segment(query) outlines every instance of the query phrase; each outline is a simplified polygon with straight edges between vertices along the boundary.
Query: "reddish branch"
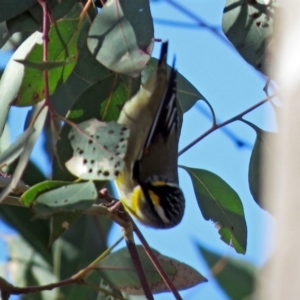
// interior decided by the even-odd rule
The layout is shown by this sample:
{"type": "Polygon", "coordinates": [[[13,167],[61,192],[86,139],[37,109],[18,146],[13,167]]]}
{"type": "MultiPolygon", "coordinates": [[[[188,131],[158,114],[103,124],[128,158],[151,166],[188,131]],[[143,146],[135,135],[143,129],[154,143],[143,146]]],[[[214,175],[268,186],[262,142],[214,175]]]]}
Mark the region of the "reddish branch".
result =
{"type": "Polygon", "coordinates": [[[152,251],[149,245],[137,226],[133,221],[133,225],[134,231],[138,237],[141,242],[144,249],[146,253],[150,259],[152,263],[169,289],[177,300],[182,300],[182,299],[179,293],[176,288],[171,281],[165,271],[160,264],[155,255],[152,251]]]}

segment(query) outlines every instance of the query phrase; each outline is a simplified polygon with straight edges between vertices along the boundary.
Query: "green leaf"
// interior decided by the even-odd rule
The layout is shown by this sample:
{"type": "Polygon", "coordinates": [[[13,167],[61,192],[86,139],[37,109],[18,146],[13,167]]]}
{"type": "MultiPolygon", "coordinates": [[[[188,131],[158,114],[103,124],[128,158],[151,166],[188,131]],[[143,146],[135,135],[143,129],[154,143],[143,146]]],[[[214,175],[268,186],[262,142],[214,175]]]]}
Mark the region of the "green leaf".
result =
{"type": "Polygon", "coordinates": [[[21,13],[26,10],[32,6],[36,3],[36,0],[21,0],[23,1],[15,0],[2,0],[1,4],[0,17],[0,22],[7,20],[21,13]]]}
{"type": "Polygon", "coordinates": [[[0,48],[2,48],[8,40],[10,37],[6,24],[6,22],[2,22],[1,24],[0,22],[0,48]]]}
{"type": "MultiPolygon", "coordinates": [[[[114,82],[111,86],[106,88],[111,90],[110,94],[105,101],[101,102],[101,116],[102,120],[107,121],[117,121],[124,103],[134,95],[139,90],[140,86],[140,77],[133,79],[130,77],[124,75],[119,77],[121,78],[116,77],[114,82]]],[[[117,73],[113,75],[118,76],[117,73]]]]}
{"type": "Polygon", "coordinates": [[[274,16],[277,14],[272,1],[270,5],[261,4],[262,1],[254,1],[226,0],[222,23],[223,30],[226,36],[244,59],[256,69],[266,74],[267,70],[265,57],[268,55],[267,50],[271,47],[274,23],[274,16]]]}
{"type": "MultiPolygon", "coordinates": [[[[59,85],[66,81],[76,64],[77,52],[77,41],[80,30],[80,23],[79,19],[66,19],[59,21],[52,25],[49,32],[48,57],[48,63],[52,64],[58,62],[65,61],[63,60],[71,61],[69,64],[49,70],[48,74],[49,80],[49,90],[50,94],[53,94],[59,85]]],[[[17,98],[13,104],[20,106],[33,105],[45,98],[45,94],[43,72],[40,70],[29,67],[25,67],[24,77],[17,98]]],[[[39,64],[43,63],[43,46],[41,42],[34,46],[30,52],[24,60],[39,64]]]]}
{"type": "MultiPolygon", "coordinates": [[[[177,90],[176,90],[178,102],[182,112],[184,113],[188,111],[198,100],[206,100],[204,96],[198,91],[196,87],[192,84],[178,71],[177,72],[177,90]]],[[[155,69],[157,65],[158,59],[152,57],[142,72],[142,85],[143,83],[144,85],[148,78],[155,69]]],[[[167,64],[168,74],[169,74],[171,69],[172,68],[168,65],[167,64]]]]}
{"type": "Polygon", "coordinates": [[[33,209],[35,212],[37,217],[48,217],[54,214],[59,212],[78,211],[82,211],[86,209],[92,205],[97,197],[97,191],[93,182],[90,181],[88,182],[79,183],[67,185],[57,188],[51,190],[38,195],[33,204],[33,209]]]}
{"type": "Polygon", "coordinates": [[[129,130],[124,126],[112,121],[108,123],[98,121],[97,119],[93,119],[80,123],[77,128],[73,127],[70,131],[69,136],[73,150],[73,157],[65,163],[68,170],[74,175],[84,180],[102,180],[115,179],[125,166],[124,158],[126,153],[129,134],[129,130]]]}
{"type": "Polygon", "coordinates": [[[248,179],[250,191],[254,199],[259,206],[265,209],[263,204],[262,197],[263,175],[268,173],[267,172],[268,165],[264,162],[263,158],[265,155],[269,157],[274,155],[271,146],[271,140],[275,138],[276,134],[274,133],[264,131],[259,128],[253,124],[247,121],[243,120],[243,122],[247,124],[255,130],[257,135],[256,139],[251,155],[249,165],[248,175],[248,179]]]}
{"type": "Polygon", "coordinates": [[[89,15],[89,18],[86,18],[83,23],[81,32],[78,41],[78,45],[79,55],[77,63],[74,71],[78,76],[82,78],[91,85],[104,79],[112,72],[108,69],[96,59],[96,56],[92,54],[88,47],[87,42],[88,34],[91,24],[94,19],[98,14],[95,15],[89,15]]]}
{"type": "Polygon", "coordinates": [[[24,192],[20,198],[20,200],[24,205],[29,206],[30,206],[39,195],[45,192],[59,187],[64,186],[68,184],[72,184],[72,183],[64,181],[45,180],[47,181],[40,182],[33,186],[25,192],[24,192]]]}
{"type": "Polygon", "coordinates": [[[68,59],[63,61],[49,62],[33,62],[26,60],[14,60],[17,62],[22,64],[27,67],[35,69],[41,71],[49,70],[67,65],[73,62],[71,61],[75,59],[75,57],[71,57],[68,59]]]}
{"type": "MultiPolygon", "coordinates": [[[[101,270],[100,275],[112,286],[123,291],[127,294],[132,295],[144,294],[137,274],[130,255],[127,248],[123,248],[113,253],[112,253],[102,260],[98,265],[101,270]]],[[[179,290],[186,289],[208,280],[191,267],[174,259],[167,257],[152,249],[153,252],[171,280],[176,288],[179,290]]],[[[137,245],[137,248],[141,262],[147,278],[148,283],[153,293],[168,291],[168,289],[145,252],[141,245],[137,245]]]]}
{"type": "Polygon", "coordinates": [[[197,201],[202,214],[205,220],[212,220],[216,225],[222,240],[233,247],[239,253],[243,254],[246,252],[247,242],[247,227],[245,219],[243,205],[238,195],[223,179],[211,172],[201,169],[197,169],[181,166],[180,167],[186,170],[191,177],[197,201]]]}
{"type": "Polygon", "coordinates": [[[209,268],[215,270],[214,273],[215,278],[218,283],[230,299],[235,300],[239,300],[244,299],[249,296],[254,292],[255,276],[257,270],[255,266],[244,260],[236,259],[228,257],[223,257],[199,245],[199,249],[209,268]]]}
{"type": "MultiPolygon", "coordinates": [[[[11,37],[14,33],[19,32],[28,32],[32,33],[42,28],[42,23],[38,23],[33,17],[28,10],[10,19],[6,21],[8,31],[11,37]]],[[[38,3],[36,5],[40,6],[38,3]]]]}
{"type": "Polygon", "coordinates": [[[55,240],[64,232],[68,230],[71,226],[71,225],[77,221],[82,214],[82,211],[76,211],[71,213],[67,212],[62,212],[56,213],[51,217],[50,222],[50,228],[49,245],[52,245],[55,240]]]}
{"type": "Polygon", "coordinates": [[[35,129],[32,127],[24,131],[22,135],[12,144],[4,151],[0,154],[0,165],[1,167],[9,165],[19,157],[23,151],[29,137],[34,133],[35,129]]]}
{"type": "Polygon", "coordinates": [[[150,11],[149,1],[145,0],[137,0],[133,1],[123,0],[112,0],[105,4],[99,14],[94,20],[89,32],[88,42],[88,46],[92,54],[95,55],[97,60],[105,66],[113,71],[129,75],[133,77],[138,76],[150,58],[153,45],[153,34],[154,36],[153,22],[150,11]]]}
{"type": "MultiPolygon", "coordinates": [[[[54,108],[57,113],[64,116],[71,108],[75,102],[85,90],[86,90],[94,84],[102,80],[108,76],[111,71],[106,68],[96,60],[87,47],[87,37],[91,22],[97,14],[97,9],[91,5],[82,22],[82,25],[78,39],[77,44],[79,55],[74,69],[70,76],[64,84],[60,85],[51,97],[51,99],[54,108]],[[63,103],[60,99],[64,99],[63,103]]],[[[76,4],[68,14],[68,18],[78,17],[82,11],[82,7],[81,3],[76,1],[76,4]]]]}

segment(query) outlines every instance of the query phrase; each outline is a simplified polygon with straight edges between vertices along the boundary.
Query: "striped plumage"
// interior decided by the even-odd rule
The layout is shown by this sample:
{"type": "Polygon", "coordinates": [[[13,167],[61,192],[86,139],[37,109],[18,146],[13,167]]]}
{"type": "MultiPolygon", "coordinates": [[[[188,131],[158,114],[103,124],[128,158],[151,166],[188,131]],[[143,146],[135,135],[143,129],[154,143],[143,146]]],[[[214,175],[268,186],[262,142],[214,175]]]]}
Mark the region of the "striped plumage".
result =
{"type": "Polygon", "coordinates": [[[116,180],[121,200],[127,210],[143,223],[149,226],[157,228],[169,228],[175,226],[181,221],[184,211],[184,197],[178,184],[177,160],[179,131],[176,97],[176,71],[173,66],[168,80],[167,71],[167,55],[168,43],[164,42],[162,46],[161,53],[158,65],[139,92],[125,104],[117,121],[130,129],[127,152],[125,158],[125,167],[116,180]]]}

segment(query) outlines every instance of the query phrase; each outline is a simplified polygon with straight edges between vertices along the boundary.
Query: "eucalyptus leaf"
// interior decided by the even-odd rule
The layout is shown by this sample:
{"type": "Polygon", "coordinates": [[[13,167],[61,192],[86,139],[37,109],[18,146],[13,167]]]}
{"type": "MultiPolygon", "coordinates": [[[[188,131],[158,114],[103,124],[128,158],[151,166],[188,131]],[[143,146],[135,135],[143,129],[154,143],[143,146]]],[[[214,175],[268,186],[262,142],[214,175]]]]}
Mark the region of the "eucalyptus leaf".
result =
{"type": "Polygon", "coordinates": [[[26,130],[23,133],[19,138],[4,151],[0,154],[0,164],[1,168],[10,164],[14,161],[20,156],[23,151],[28,139],[33,132],[35,131],[34,127],[31,127],[26,130]]]}
{"type": "Polygon", "coordinates": [[[129,134],[129,130],[125,127],[112,121],[108,123],[101,122],[95,119],[94,119],[80,123],[77,128],[72,128],[69,134],[69,138],[74,151],[73,156],[65,165],[71,173],[79,178],[86,180],[102,180],[115,179],[122,170],[124,166],[124,161],[123,159],[126,153],[129,134]]]}
{"type": "Polygon", "coordinates": [[[44,102],[41,102],[32,109],[29,113],[34,120],[35,120],[33,125],[34,131],[29,137],[20,156],[19,160],[11,180],[10,184],[4,189],[0,195],[0,202],[11,192],[15,189],[26,167],[31,153],[36,141],[40,134],[42,130],[45,123],[48,111],[48,106],[44,106],[44,102]]]}
{"type": "Polygon", "coordinates": [[[255,68],[265,74],[267,71],[266,63],[271,63],[266,59],[270,53],[274,41],[273,37],[274,27],[274,19],[277,11],[272,0],[269,4],[265,4],[263,0],[253,1],[226,0],[223,16],[222,23],[223,30],[226,36],[245,60],[255,68]]]}
{"type": "Polygon", "coordinates": [[[6,25],[6,22],[1,22],[0,25],[0,48],[2,48],[8,40],[10,36],[6,25]]]}
{"type": "Polygon", "coordinates": [[[267,169],[268,165],[263,158],[268,156],[269,157],[275,154],[272,150],[271,146],[272,140],[276,137],[276,133],[268,132],[262,130],[255,125],[245,120],[242,121],[247,124],[256,131],[256,139],[251,155],[249,163],[248,178],[249,185],[250,191],[254,199],[259,206],[265,209],[264,204],[262,200],[262,189],[264,182],[264,177],[263,175],[268,173],[267,169]]]}
{"type": "Polygon", "coordinates": [[[235,300],[239,300],[244,299],[249,296],[254,292],[255,279],[255,275],[257,271],[256,267],[247,261],[230,257],[223,257],[207,249],[200,245],[197,245],[206,263],[210,269],[216,270],[213,275],[220,286],[230,299],[235,300]]]}
{"type": "Polygon", "coordinates": [[[205,220],[212,220],[215,224],[223,241],[231,246],[239,253],[243,254],[246,252],[247,242],[247,227],[242,202],[238,195],[225,181],[215,174],[206,170],[201,169],[197,169],[181,166],[185,170],[186,170],[191,177],[197,201],[202,214],[205,220]]]}
{"type": "MultiPolygon", "coordinates": [[[[111,285],[119,290],[121,290],[130,295],[139,295],[143,294],[143,291],[131,257],[127,249],[128,248],[122,248],[104,258],[98,265],[101,270],[100,275],[111,285]]],[[[153,252],[161,265],[166,272],[170,279],[178,290],[186,289],[196,285],[207,281],[205,277],[204,277],[193,268],[187,265],[169,257],[167,257],[152,249],[153,252]]],[[[141,245],[137,245],[137,250],[150,287],[153,293],[158,293],[168,291],[168,289],[161,277],[158,273],[141,245]]]]}
{"type": "MultiPolygon", "coordinates": [[[[30,13],[29,11],[24,11],[23,13],[16,16],[6,21],[8,31],[10,36],[17,32],[28,32],[32,33],[41,29],[42,25],[42,23],[38,23],[30,13]]],[[[38,3],[36,5],[40,6],[38,3]]]]}
{"type": "Polygon", "coordinates": [[[0,83],[0,103],[1,107],[0,114],[0,134],[1,136],[6,121],[8,112],[11,104],[16,97],[21,86],[24,74],[24,66],[16,62],[15,59],[25,59],[27,55],[33,47],[37,42],[42,42],[42,34],[38,32],[35,32],[24,41],[15,52],[12,56],[7,65],[1,78],[0,83]]]}
{"type": "MultiPolygon", "coordinates": [[[[46,262],[41,255],[37,252],[31,247],[27,243],[24,239],[19,236],[15,235],[9,235],[4,237],[8,245],[8,252],[10,256],[8,263],[8,270],[11,278],[16,286],[44,285],[49,284],[49,282],[56,282],[59,280],[53,272],[51,265],[46,262]]],[[[57,299],[58,295],[58,289],[54,289],[51,291],[44,291],[39,294],[43,300],[53,300],[57,299]]]]}
{"type": "Polygon", "coordinates": [[[82,211],[86,209],[91,206],[94,202],[98,195],[97,191],[93,182],[89,181],[89,182],[78,183],[74,184],[66,185],[51,190],[38,195],[34,201],[32,207],[35,212],[36,216],[41,218],[48,217],[56,213],[68,211],[82,211]]]}
{"type": "Polygon", "coordinates": [[[2,0],[1,4],[0,17],[0,22],[7,20],[21,13],[26,10],[32,6],[36,3],[36,0],[21,0],[23,1],[15,0],[2,0]]]}
{"type": "Polygon", "coordinates": [[[63,61],[49,62],[34,62],[26,60],[14,60],[17,62],[22,64],[26,67],[32,68],[41,71],[50,70],[55,68],[62,67],[66,65],[71,63],[75,58],[76,57],[72,57],[68,59],[63,61]]]}
{"type": "Polygon", "coordinates": [[[89,35],[87,41],[89,49],[96,59],[106,67],[114,71],[136,77],[138,76],[150,58],[152,50],[153,44],[154,29],[148,0],[137,0],[133,1],[125,0],[111,0],[106,2],[102,9],[94,21],[89,31],[89,35]]]}
{"type": "MultiPolygon", "coordinates": [[[[77,58],[77,40],[79,35],[81,23],[79,19],[64,19],[57,22],[51,26],[48,35],[49,39],[48,50],[48,65],[63,61],[69,61],[70,63],[53,69],[51,68],[48,73],[49,83],[49,90],[50,94],[53,94],[59,85],[66,81],[75,66],[77,58]]],[[[25,58],[25,60],[31,62],[31,67],[27,66],[25,68],[23,80],[19,90],[18,95],[13,104],[15,105],[22,106],[33,105],[45,98],[44,79],[42,69],[32,68],[32,63],[39,64],[43,64],[43,46],[41,42],[35,45],[25,58]]]]}
{"type": "Polygon", "coordinates": [[[39,195],[53,189],[70,184],[72,183],[64,181],[47,180],[45,181],[40,182],[33,186],[25,192],[24,192],[20,198],[20,200],[24,205],[29,206],[30,206],[39,195]]]}

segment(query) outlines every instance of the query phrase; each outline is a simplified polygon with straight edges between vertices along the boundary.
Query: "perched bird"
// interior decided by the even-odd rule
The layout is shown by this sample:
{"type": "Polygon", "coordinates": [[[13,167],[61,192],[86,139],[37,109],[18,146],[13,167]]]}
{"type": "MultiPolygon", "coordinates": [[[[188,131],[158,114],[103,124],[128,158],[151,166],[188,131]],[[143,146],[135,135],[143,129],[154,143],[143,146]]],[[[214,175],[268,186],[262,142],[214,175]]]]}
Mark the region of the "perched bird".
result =
{"type": "Polygon", "coordinates": [[[179,127],[176,94],[176,71],[173,64],[168,80],[167,67],[167,58],[168,42],[163,42],[160,57],[156,68],[136,95],[126,102],[121,112],[117,122],[124,125],[131,130],[128,142],[128,148],[125,157],[125,167],[115,181],[118,189],[121,201],[126,209],[144,224],[156,228],[168,228],[173,227],[180,223],[184,213],[185,203],[184,195],[178,185],[177,157],[178,151],[179,127]]]}

